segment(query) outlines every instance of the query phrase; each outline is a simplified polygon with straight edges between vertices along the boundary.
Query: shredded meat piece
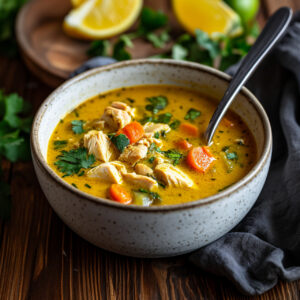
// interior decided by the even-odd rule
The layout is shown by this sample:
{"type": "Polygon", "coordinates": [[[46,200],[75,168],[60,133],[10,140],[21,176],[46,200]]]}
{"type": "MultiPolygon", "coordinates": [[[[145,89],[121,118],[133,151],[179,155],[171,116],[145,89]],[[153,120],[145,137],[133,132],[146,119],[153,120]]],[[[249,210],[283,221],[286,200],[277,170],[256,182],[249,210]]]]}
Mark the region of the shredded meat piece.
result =
{"type": "Polygon", "coordinates": [[[148,138],[152,138],[156,132],[160,132],[165,131],[166,133],[170,131],[171,129],[168,124],[155,123],[149,122],[144,125],[145,136],[144,134],[144,136],[148,138]]]}
{"type": "Polygon", "coordinates": [[[88,176],[94,178],[98,178],[104,181],[112,183],[116,183],[118,184],[122,183],[122,177],[119,170],[118,169],[113,163],[105,162],[107,163],[103,163],[96,167],[91,169],[87,173],[88,176]]]}
{"type": "Polygon", "coordinates": [[[136,174],[137,173],[128,173],[124,175],[124,179],[128,182],[139,187],[151,190],[156,187],[158,187],[158,185],[157,181],[150,177],[136,174]]]}
{"type": "Polygon", "coordinates": [[[138,144],[136,145],[130,145],[126,147],[122,153],[119,158],[120,161],[126,162],[131,165],[133,165],[140,160],[146,157],[147,155],[148,147],[142,144],[138,144]]]}
{"type": "Polygon", "coordinates": [[[131,107],[125,103],[123,102],[118,102],[116,101],[111,104],[112,107],[126,111],[131,117],[135,117],[135,113],[136,109],[131,107]]]}
{"type": "Polygon", "coordinates": [[[140,175],[149,176],[153,175],[153,170],[151,168],[144,164],[140,163],[139,163],[135,165],[135,169],[136,173],[140,175]]]}
{"type": "Polygon", "coordinates": [[[123,110],[109,106],[107,108],[106,106],[104,113],[101,118],[109,128],[113,130],[117,130],[122,128],[131,122],[131,117],[129,113],[123,110]]]}
{"type": "Polygon", "coordinates": [[[96,158],[97,159],[105,162],[109,161],[113,153],[113,146],[108,136],[101,131],[92,130],[85,134],[84,137],[84,147],[88,149],[88,154],[93,154],[96,158]]]}
{"type": "Polygon", "coordinates": [[[180,187],[192,187],[194,184],[192,180],[183,172],[176,167],[170,164],[166,163],[161,163],[163,164],[158,164],[155,168],[154,172],[156,177],[167,185],[169,186],[180,187]]]}

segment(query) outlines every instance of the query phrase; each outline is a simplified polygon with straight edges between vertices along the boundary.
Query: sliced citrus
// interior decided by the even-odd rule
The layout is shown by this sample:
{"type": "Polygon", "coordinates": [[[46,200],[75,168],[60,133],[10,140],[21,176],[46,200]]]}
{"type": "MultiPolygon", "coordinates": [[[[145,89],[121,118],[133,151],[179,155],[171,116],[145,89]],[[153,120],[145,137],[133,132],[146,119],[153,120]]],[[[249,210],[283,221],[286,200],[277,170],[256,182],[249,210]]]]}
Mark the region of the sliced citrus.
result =
{"type": "Polygon", "coordinates": [[[211,37],[213,38],[221,34],[231,36],[236,36],[242,33],[243,30],[241,24],[241,20],[238,14],[233,11],[227,4],[222,1],[218,0],[173,0],[173,8],[176,15],[179,21],[186,30],[195,35],[195,30],[199,29],[207,33],[211,37]]]}
{"type": "Polygon", "coordinates": [[[65,17],[64,26],[66,33],[74,37],[89,39],[104,39],[121,33],[127,30],[134,22],[138,16],[142,6],[142,0],[87,0],[83,1],[77,0],[73,0],[74,4],[81,2],[79,6],[71,10],[69,14],[65,17]]]}

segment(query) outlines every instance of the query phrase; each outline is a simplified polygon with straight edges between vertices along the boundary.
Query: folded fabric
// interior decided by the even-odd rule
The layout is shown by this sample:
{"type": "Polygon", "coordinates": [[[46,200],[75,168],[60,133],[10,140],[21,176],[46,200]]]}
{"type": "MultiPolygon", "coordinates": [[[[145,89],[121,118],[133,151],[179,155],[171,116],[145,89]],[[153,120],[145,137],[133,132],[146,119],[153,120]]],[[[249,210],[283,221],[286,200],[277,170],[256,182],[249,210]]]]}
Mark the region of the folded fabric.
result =
{"type": "MultiPolygon", "coordinates": [[[[269,174],[266,183],[260,196],[255,205],[245,218],[229,233],[218,240],[194,252],[190,257],[190,261],[205,270],[226,277],[232,281],[242,293],[249,295],[261,294],[275,286],[279,279],[290,281],[300,279],[300,11],[295,16],[284,38],[269,57],[257,70],[246,86],[259,98],[267,113],[272,126],[274,143],[272,161],[269,174]]],[[[228,72],[232,75],[238,66],[233,66],[228,72]]]]}

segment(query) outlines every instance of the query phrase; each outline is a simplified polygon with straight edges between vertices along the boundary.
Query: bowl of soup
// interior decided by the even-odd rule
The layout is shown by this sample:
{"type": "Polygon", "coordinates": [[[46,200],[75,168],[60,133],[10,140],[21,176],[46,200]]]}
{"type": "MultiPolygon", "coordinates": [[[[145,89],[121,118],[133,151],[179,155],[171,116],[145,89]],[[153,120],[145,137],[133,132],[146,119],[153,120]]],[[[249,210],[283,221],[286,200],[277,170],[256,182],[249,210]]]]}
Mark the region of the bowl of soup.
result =
{"type": "Polygon", "coordinates": [[[34,119],[31,142],[33,161],[38,180],[51,206],[63,221],[79,235],[99,247],[120,254],[138,257],[161,257],[178,255],[195,250],[219,238],[238,224],[251,208],[257,199],[265,181],[270,164],[272,145],[271,128],[266,114],[256,97],[245,88],[240,92],[218,128],[210,146],[205,145],[203,134],[214,111],[231,78],[222,72],[199,64],[169,60],[144,59],[123,62],[88,71],[68,81],[54,91],[42,104],[34,119]]]}

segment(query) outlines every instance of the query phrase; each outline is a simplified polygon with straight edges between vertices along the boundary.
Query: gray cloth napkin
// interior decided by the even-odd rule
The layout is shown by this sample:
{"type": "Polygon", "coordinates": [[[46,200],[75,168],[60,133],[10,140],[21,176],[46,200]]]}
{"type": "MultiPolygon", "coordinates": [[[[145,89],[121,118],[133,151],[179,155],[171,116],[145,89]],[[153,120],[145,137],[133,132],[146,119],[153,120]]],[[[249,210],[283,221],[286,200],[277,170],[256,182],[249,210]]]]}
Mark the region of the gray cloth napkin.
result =
{"type": "MultiPolygon", "coordinates": [[[[274,147],[271,168],[265,185],[255,205],[245,218],[229,233],[218,240],[194,252],[190,257],[190,261],[205,270],[226,277],[233,282],[240,291],[247,295],[261,294],[275,286],[279,279],[290,281],[300,279],[300,11],[295,15],[286,35],[270,56],[257,70],[250,80],[247,86],[257,97],[263,105],[269,117],[273,129],[274,147]]],[[[238,66],[235,66],[227,71],[232,75],[238,66]]]]}

